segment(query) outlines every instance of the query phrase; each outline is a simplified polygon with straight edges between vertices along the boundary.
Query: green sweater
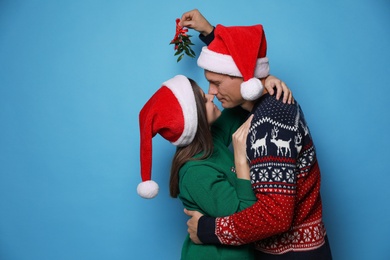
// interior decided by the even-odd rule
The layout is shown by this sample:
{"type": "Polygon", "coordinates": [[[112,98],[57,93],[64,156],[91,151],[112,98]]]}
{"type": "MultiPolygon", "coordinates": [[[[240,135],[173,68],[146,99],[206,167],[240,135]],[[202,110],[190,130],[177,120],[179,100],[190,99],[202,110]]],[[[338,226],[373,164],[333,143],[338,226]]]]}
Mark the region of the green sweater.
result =
{"type": "MultiPolygon", "coordinates": [[[[235,173],[233,152],[229,149],[232,139],[232,135],[245,120],[247,113],[239,107],[232,109],[225,109],[222,114],[212,126],[212,130],[214,146],[213,154],[208,158],[204,160],[187,162],[180,170],[179,175],[179,186],[180,192],[179,197],[185,208],[192,210],[196,210],[206,215],[215,217],[220,216],[227,216],[244,209],[250,206],[256,202],[256,198],[252,190],[250,181],[237,178],[235,173]]],[[[181,259],[184,260],[201,260],[254,259],[252,245],[236,246],[212,245],[195,245],[187,235],[183,245],[181,259]]]]}

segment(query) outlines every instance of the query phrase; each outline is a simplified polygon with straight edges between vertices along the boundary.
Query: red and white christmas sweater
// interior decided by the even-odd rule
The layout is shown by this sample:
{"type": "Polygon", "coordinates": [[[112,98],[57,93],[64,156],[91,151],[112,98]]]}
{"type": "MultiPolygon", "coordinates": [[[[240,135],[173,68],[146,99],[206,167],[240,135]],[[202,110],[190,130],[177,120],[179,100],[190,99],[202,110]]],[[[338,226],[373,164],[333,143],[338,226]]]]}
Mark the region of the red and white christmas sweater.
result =
{"type": "Polygon", "coordinates": [[[203,216],[198,222],[198,236],[203,243],[219,243],[229,245],[239,245],[255,242],[256,249],[266,253],[275,254],[281,254],[291,251],[307,251],[321,247],[325,242],[326,231],[322,219],[322,204],[320,194],[320,171],[312,138],[300,107],[296,101],[294,105],[284,104],[273,96],[266,94],[259,99],[252,112],[254,116],[247,140],[247,155],[250,161],[252,187],[257,198],[257,202],[252,206],[240,212],[230,216],[215,218],[203,216]]]}

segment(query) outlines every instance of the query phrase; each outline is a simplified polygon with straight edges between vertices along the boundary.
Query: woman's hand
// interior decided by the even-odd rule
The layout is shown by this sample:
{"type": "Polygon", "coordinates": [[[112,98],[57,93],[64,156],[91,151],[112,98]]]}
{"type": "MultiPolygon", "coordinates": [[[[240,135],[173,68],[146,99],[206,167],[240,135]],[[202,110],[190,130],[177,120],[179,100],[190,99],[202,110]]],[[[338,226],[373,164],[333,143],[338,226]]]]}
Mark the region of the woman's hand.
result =
{"type": "Polygon", "coordinates": [[[236,172],[238,178],[250,180],[250,174],[249,163],[247,159],[246,152],[246,143],[247,137],[253,116],[253,113],[237,130],[232,136],[233,141],[234,153],[234,157],[236,172]]]}
{"type": "Polygon", "coordinates": [[[276,77],[271,75],[270,75],[266,78],[264,86],[271,96],[272,95],[274,94],[274,88],[276,88],[276,99],[279,100],[283,92],[283,103],[287,103],[289,104],[294,103],[294,101],[292,93],[285,83],[276,77]]]}
{"type": "Polygon", "coordinates": [[[185,27],[193,29],[197,31],[203,35],[206,36],[212,32],[213,31],[213,27],[200,12],[196,9],[194,9],[183,14],[180,21],[179,25],[183,27],[185,27]]]}
{"type": "Polygon", "coordinates": [[[198,237],[197,235],[197,231],[199,219],[204,215],[202,214],[197,211],[192,211],[185,209],[184,210],[185,214],[187,214],[191,218],[187,221],[188,231],[190,238],[195,244],[202,244],[202,243],[198,237]]]}

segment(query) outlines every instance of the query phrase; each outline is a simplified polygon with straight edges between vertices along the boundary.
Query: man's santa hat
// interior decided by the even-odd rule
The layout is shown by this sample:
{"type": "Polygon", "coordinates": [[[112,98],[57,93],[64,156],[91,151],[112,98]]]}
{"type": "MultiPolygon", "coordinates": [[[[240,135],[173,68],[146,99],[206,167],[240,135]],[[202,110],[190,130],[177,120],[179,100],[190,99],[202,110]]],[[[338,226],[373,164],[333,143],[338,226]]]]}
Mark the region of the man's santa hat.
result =
{"type": "Polygon", "coordinates": [[[262,25],[244,26],[236,26],[226,27],[222,25],[217,25],[214,31],[215,38],[208,47],[203,47],[197,62],[200,67],[209,71],[238,77],[242,77],[244,81],[241,85],[241,95],[246,100],[255,100],[261,96],[264,88],[259,79],[269,75],[269,64],[266,56],[267,46],[265,35],[262,25]]]}
{"type": "Polygon", "coordinates": [[[152,139],[157,133],[176,146],[186,146],[192,142],[196,133],[198,123],[197,110],[194,93],[190,82],[186,76],[178,75],[163,83],[161,88],[156,91],[154,95],[150,98],[141,110],[139,115],[140,137],[140,148],[141,174],[142,182],[138,185],[137,190],[138,194],[144,198],[154,198],[158,193],[159,188],[156,182],[151,179],[152,157],[152,139]]]}

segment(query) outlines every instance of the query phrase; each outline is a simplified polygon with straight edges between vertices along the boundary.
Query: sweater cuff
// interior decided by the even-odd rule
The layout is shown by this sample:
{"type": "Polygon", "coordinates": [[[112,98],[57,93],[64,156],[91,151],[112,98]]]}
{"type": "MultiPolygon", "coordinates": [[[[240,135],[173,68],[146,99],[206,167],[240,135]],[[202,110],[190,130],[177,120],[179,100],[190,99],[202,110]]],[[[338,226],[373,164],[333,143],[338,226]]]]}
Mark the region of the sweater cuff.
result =
{"type": "Polygon", "coordinates": [[[212,32],[206,36],[205,36],[201,34],[199,36],[200,40],[201,40],[208,46],[214,39],[214,33],[215,27],[214,27],[212,32]]]}
{"type": "Polygon", "coordinates": [[[197,236],[203,244],[221,244],[218,238],[215,234],[215,222],[216,218],[213,217],[203,216],[199,219],[198,224],[197,236]]]}

